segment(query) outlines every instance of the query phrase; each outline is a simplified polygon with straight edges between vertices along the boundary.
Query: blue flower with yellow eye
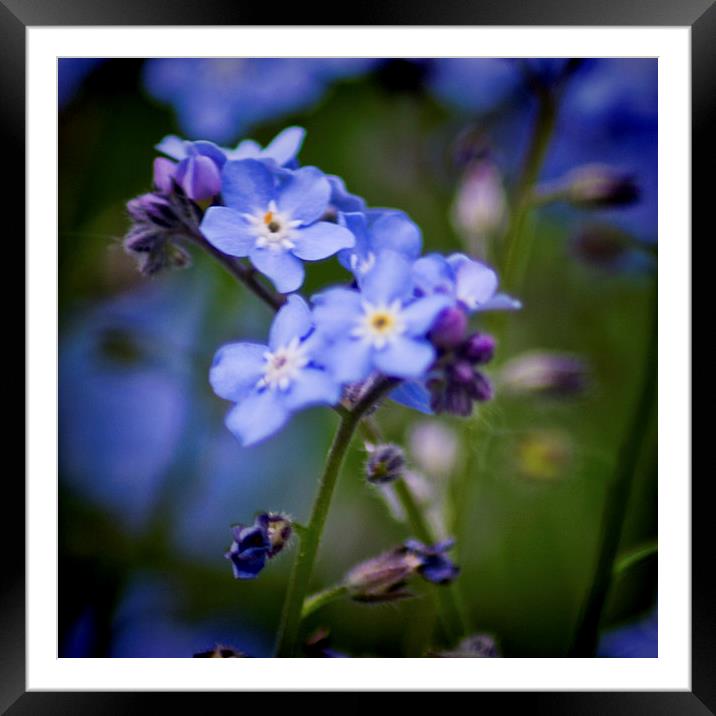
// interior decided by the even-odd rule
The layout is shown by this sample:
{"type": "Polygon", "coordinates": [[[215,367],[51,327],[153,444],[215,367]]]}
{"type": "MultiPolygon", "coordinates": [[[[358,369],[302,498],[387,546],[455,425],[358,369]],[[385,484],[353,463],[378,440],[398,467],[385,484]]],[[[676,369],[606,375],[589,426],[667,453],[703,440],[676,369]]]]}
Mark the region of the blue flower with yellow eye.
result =
{"type": "Polygon", "coordinates": [[[325,175],[315,167],[305,167],[295,170],[282,169],[254,159],[226,162],[222,172],[222,195],[225,205],[208,208],[199,229],[209,242],[221,251],[234,257],[248,257],[255,268],[270,278],[279,292],[288,293],[296,290],[303,284],[305,273],[303,261],[315,261],[324,259],[354,245],[356,239],[347,228],[321,219],[329,205],[331,187],[325,175]]]}

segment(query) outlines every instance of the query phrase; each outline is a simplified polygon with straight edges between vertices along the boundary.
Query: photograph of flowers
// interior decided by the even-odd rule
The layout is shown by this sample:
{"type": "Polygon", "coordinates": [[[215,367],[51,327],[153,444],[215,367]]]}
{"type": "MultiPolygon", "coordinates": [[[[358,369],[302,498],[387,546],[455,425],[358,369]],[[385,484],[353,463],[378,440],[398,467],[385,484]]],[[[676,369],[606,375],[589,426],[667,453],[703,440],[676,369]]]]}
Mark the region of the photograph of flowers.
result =
{"type": "Polygon", "coordinates": [[[58,59],[59,241],[59,657],[427,657],[657,657],[657,58],[67,58],[58,59]]]}

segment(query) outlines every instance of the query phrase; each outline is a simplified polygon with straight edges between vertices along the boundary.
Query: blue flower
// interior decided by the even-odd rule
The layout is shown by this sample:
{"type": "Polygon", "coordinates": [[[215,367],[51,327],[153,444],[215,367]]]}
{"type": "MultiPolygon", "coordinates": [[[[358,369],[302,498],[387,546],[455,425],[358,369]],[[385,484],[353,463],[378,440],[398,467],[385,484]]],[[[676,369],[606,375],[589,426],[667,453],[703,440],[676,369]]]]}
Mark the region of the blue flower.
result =
{"type": "Polygon", "coordinates": [[[330,289],[314,297],[314,318],[318,332],[325,337],[329,344],[324,354],[327,367],[339,382],[348,383],[363,380],[374,370],[396,378],[415,378],[423,376],[435,359],[435,349],[426,337],[436,317],[450,302],[447,297],[437,295],[416,299],[413,294],[410,263],[403,255],[386,249],[378,255],[372,268],[359,277],[359,290],[340,288],[330,289]]]}
{"type": "Polygon", "coordinates": [[[353,247],[355,239],[349,230],[334,223],[320,220],[328,206],[331,189],[325,175],[315,167],[304,167],[295,171],[273,168],[261,161],[248,159],[227,162],[222,173],[222,195],[227,207],[209,207],[200,227],[207,240],[223,252],[236,257],[248,257],[255,268],[272,280],[278,291],[285,293],[294,291],[302,285],[305,273],[302,261],[314,261],[324,259],[343,249],[353,247]]]}
{"type": "Polygon", "coordinates": [[[352,248],[339,252],[339,261],[357,276],[362,275],[374,265],[378,252],[386,249],[395,251],[411,261],[419,257],[422,245],[422,236],[419,228],[403,211],[387,209],[371,209],[364,212],[353,212],[340,214],[339,222],[348,228],[355,237],[355,244],[352,248]]]}
{"type": "Polygon", "coordinates": [[[409,540],[404,543],[405,552],[419,558],[419,565],[416,570],[424,579],[435,584],[448,584],[455,580],[460,573],[460,569],[444,554],[454,546],[454,540],[446,540],[429,547],[416,540],[409,540]]]}
{"type": "Polygon", "coordinates": [[[247,139],[240,142],[235,149],[224,149],[225,156],[231,160],[251,159],[268,160],[275,162],[279,166],[284,166],[290,168],[296,168],[298,163],[296,159],[305,138],[306,132],[302,127],[294,126],[283,129],[265,148],[253,140],[247,139]]]}
{"type": "Polygon", "coordinates": [[[207,141],[185,141],[174,135],[167,135],[155,148],[179,162],[172,166],[170,162],[160,159],[155,162],[154,180],[158,189],[165,193],[170,193],[172,179],[179,185],[190,199],[195,200],[210,199],[221,191],[221,170],[226,161],[224,153],[217,145],[207,141]]]}
{"type": "Polygon", "coordinates": [[[347,190],[344,182],[340,177],[333,175],[326,175],[331,187],[330,205],[335,211],[348,212],[364,212],[366,209],[366,203],[363,198],[351,193],[347,190]]]}
{"type": "Polygon", "coordinates": [[[413,277],[418,296],[436,294],[448,296],[460,307],[469,313],[493,310],[515,310],[521,308],[521,303],[505,294],[497,293],[498,279],[496,272],[488,266],[463,254],[453,254],[446,258],[438,254],[433,253],[420,258],[413,264],[413,277]]]}
{"type": "Polygon", "coordinates": [[[225,554],[225,558],[231,560],[234,577],[238,579],[253,579],[264,567],[267,559],[271,559],[279,553],[290,538],[292,530],[290,520],[282,515],[273,513],[260,513],[255,519],[254,524],[247,526],[239,524],[232,527],[233,541],[229,549],[225,554]]]}
{"type": "Polygon", "coordinates": [[[271,328],[268,346],[252,343],[235,343],[224,346],[217,352],[210,373],[210,383],[218,396],[237,403],[226,417],[226,425],[246,446],[254,444],[270,436],[284,426],[292,413],[313,405],[333,405],[339,400],[340,384],[316,362],[322,343],[313,330],[310,311],[304,300],[293,294],[277,314],[271,328]]]}

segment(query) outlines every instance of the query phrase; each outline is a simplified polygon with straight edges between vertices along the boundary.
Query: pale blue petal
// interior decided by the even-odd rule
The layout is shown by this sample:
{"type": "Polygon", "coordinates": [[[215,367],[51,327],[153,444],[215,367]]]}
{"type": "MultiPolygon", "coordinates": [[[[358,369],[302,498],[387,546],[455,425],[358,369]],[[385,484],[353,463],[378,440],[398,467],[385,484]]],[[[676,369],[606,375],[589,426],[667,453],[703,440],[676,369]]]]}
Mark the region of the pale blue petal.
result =
{"type": "Polygon", "coordinates": [[[494,295],[498,285],[498,279],[495,271],[485,265],[475,261],[470,260],[459,265],[456,271],[456,297],[470,308],[476,308],[484,303],[494,295]]]}
{"type": "Polygon", "coordinates": [[[222,196],[226,205],[243,213],[255,214],[260,211],[266,211],[275,194],[275,176],[265,163],[252,159],[245,159],[237,161],[227,161],[222,171],[222,196]]]}
{"type": "Polygon", "coordinates": [[[263,375],[265,362],[264,355],[269,348],[264,345],[249,343],[232,343],[224,346],[217,351],[211,367],[209,377],[210,383],[215,393],[222,398],[236,402],[242,400],[256,385],[263,375]]]}
{"type": "Polygon", "coordinates": [[[306,135],[306,130],[301,127],[294,126],[286,129],[279,133],[266,147],[262,153],[263,157],[273,159],[278,165],[283,166],[295,158],[300,150],[306,135]]]}
{"type": "Polygon", "coordinates": [[[393,251],[387,250],[379,253],[376,258],[375,265],[359,279],[362,292],[368,302],[375,304],[384,302],[389,303],[397,299],[408,297],[412,291],[411,271],[410,262],[402,255],[393,251]]]}
{"type": "Polygon", "coordinates": [[[437,293],[448,295],[454,294],[455,288],[454,271],[446,259],[440,254],[432,253],[420,258],[413,264],[412,273],[416,290],[421,294],[426,295],[437,293]]]}
{"type": "Polygon", "coordinates": [[[359,293],[351,289],[337,287],[325,291],[312,297],[314,319],[318,331],[324,334],[329,338],[337,338],[350,331],[356,322],[362,314],[362,301],[359,293]]]}
{"type": "Polygon", "coordinates": [[[289,410],[294,411],[314,405],[335,405],[339,400],[341,393],[340,384],[326,371],[314,368],[303,369],[288,391],[285,400],[289,410]]]}
{"type": "Polygon", "coordinates": [[[441,311],[453,304],[453,299],[443,295],[433,295],[418,299],[404,309],[402,315],[406,322],[407,333],[414,336],[421,336],[426,334],[430,329],[441,311]]]}
{"type": "Polygon", "coordinates": [[[402,378],[419,378],[425,374],[435,359],[435,352],[433,346],[426,341],[420,341],[403,336],[399,336],[382,349],[374,352],[373,361],[377,368],[387,376],[402,378]]]}
{"type": "Polygon", "coordinates": [[[310,311],[304,299],[297,295],[291,295],[276,315],[272,324],[270,331],[269,345],[272,351],[286,345],[294,338],[302,338],[311,330],[312,320],[310,311]]]}
{"type": "Polygon", "coordinates": [[[333,377],[336,382],[344,384],[356,382],[365,379],[372,371],[371,359],[373,350],[369,343],[357,339],[345,338],[334,343],[327,348],[322,359],[328,371],[333,377]]]}
{"type": "Polygon", "coordinates": [[[251,158],[254,159],[258,159],[261,157],[262,149],[261,145],[257,142],[251,139],[247,139],[240,142],[234,150],[224,150],[224,151],[229,160],[238,160],[251,158]]]}
{"type": "Polygon", "coordinates": [[[255,245],[256,237],[250,230],[250,225],[238,211],[225,207],[209,207],[206,212],[199,228],[201,232],[211,244],[223,252],[232,256],[241,257],[247,256],[255,245]]]}
{"type": "Polygon", "coordinates": [[[189,143],[174,135],[166,135],[155,147],[156,149],[164,154],[177,160],[183,159],[188,155],[187,146],[189,143]]]}
{"type": "Polygon", "coordinates": [[[425,414],[433,414],[431,407],[431,395],[424,383],[416,381],[405,381],[398,385],[390,394],[390,398],[398,403],[419,411],[425,414]]]}
{"type": "Polygon", "coordinates": [[[296,231],[293,238],[295,245],[291,252],[301,259],[311,261],[320,260],[328,257],[343,249],[352,247],[355,242],[355,237],[347,228],[330,222],[320,221],[296,231]]]}
{"type": "Polygon", "coordinates": [[[365,200],[358,196],[348,192],[343,181],[340,177],[333,175],[326,175],[331,187],[331,203],[338,211],[347,212],[363,212],[366,208],[365,200]]]}
{"type": "Polygon", "coordinates": [[[422,236],[419,228],[405,213],[400,211],[391,210],[386,212],[382,212],[369,222],[371,237],[372,249],[376,252],[385,249],[390,249],[402,254],[409,259],[416,259],[420,254],[422,246],[422,236]]]}
{"type": "Polygon", "coordinates": [[[324,174],[318,169],[314,167],[305,167],[288,173],[283,177],[278,196],[277,204],[280,211],[288,213],[292,219],[300,220],[304,224],[309,224],[321,218],[327,208],[330,197],[330,186],[324,174]]]}
{"type": "Polygon", "coordinates": [[[249,255],[252,264],[262,273],[270,278],[280,293],[289,293],[295,291],[302,285],[305,274],[302,262],[290,253],[283,251],[275,251],[264,248],[253,248],[249,255]]]}
{"type": "Polygon", "coordinates": [[[518,310],[522,308],[522,302],[504,293],[494,294],[492,298],[477,307],[476,311],[507,310],[518,310]]]}
{"type": "Polygon", "coordinates": [[[246,447],[263,440],[276,432],[285,425],[290,415],[283,396],[279,390],[264,389],[266,390],[252,392],[247,397],[228,413],[225,423],[228,428],[246,447]]]}
{"type": "Polygon", "coordinates": [[[354,267],[352,263],[352,257],[354,256],[360,261],[365,260],[369,252],[369,244],[366,217],[364,213],[360,212],[349,212],[345,213],[340,213],[338,218],[339,224],[346,227],[353,235],[355,239],[355,243],[352,249],[342,251],[338,254],[338,258],[341,264],[347,269],[352,271],[354,267]]]}

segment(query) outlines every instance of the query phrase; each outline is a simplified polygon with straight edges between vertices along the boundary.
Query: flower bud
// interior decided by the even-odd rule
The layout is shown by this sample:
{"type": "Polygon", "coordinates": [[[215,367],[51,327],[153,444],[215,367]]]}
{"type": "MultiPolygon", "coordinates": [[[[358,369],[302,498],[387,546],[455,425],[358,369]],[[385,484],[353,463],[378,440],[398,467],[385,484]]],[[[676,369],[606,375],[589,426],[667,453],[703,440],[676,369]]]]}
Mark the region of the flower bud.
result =
{"type": "Polygon", "coordinates": [[[631,176],[623,174],[608,166],[596,164],[590,164],[575,169],[568,174],[565,180],[565,194],[568,201],[574,205],[583,208],[604,208],[629,205],[636,202],[640,195],[639,187],[631,176]]]}
{"type": "Polygon", "coordinates": [[[291,520],[287,516],[277,513],[262,513],[257,518],[257,523],[262,524],[265,528],[270,546],[267,556],[271,558],[281,552],[285,545],[289,542],[292,535],[293,529],[291,520]]]}
{"type": "Polygon", "coordinates": [[[366,476],[369,482],[376,484],[385,484],[393,481],[401,477],[406,464],[404,454],[401,448],[392,444],[383,444],[372,448],[365,467],[366,476]]]}
{"type": "Polygon", "coordinates": [[[456,307],[447,307],[438,316],[428,336],[436,347],[450,349],[455,347],[460,344],[464,337],[468,324],[468,319],[464,311],[456,307]]]}
{"type": "Polygon", "coordinates": [[[454,650],[439,652],[429,655],[440,658],[497,658],[501,656],[494,638],[486,634],[476,634],[463,639],[454,650]]]}
{"type": "Polygon", "coordinates": [[[498,231],[504,222],[507,208],[506,197],[501,175],[496,166],[491,161],[481,161],[470,166],[467,170],[460,184],[452,209],[452,217],[453,223],[458,232],[469,238],[481,238],[498,231]]]}
{"type": "Polygon", "coordinates": [[[243,580],[255,578],[264,567],[267,560],[278,554],[283,548],[290,538],[292,531],[291,521],[286,517],[277,513],[260,513],[252,525],[246,526],[239,524],[232,527],[232,532],[234,539],[229,549],[225,554],[225,558],[231,560],[234,577],[243,580]]]}
{"type": "Polygon", "coordinates": [[[450,550],[454,545],[454,540],[446,540],[429,547],[416,540],[408,540],[404,545],[405,550],[419,560],[417,571],[424,579],[435,584],[443,585],[448,584],[455,580],[461,571],[444,553],[450,550]]]}
{"type": "Polygon", "coordinates": [[[350,597],[358,602],[382,602],[391,601],[412,596],[410,592],[405,588],[408,580],[422,563],[421,557],[401,546],[357,565],[349,572],[344,581],[350,597]]]}
{"type": "Polygon", "coordinates": [[[582,393],[586,387],[588,374],[587,367],[581,359],[572,355],[535,351],[518,356],[507,363],[501,372],[501,381],[505,388],[514,393],[530,393],[558,397],[565,397],[582,393]]]}
{"type": "Polygon", "coordinates": [[[495,349],[495,341],[493,337],[487,334],[474,333],[465,340],[460,347],[459,352],[462,357],[474,364],[480,365],[488,362],[493,358],[495,349]]]}

